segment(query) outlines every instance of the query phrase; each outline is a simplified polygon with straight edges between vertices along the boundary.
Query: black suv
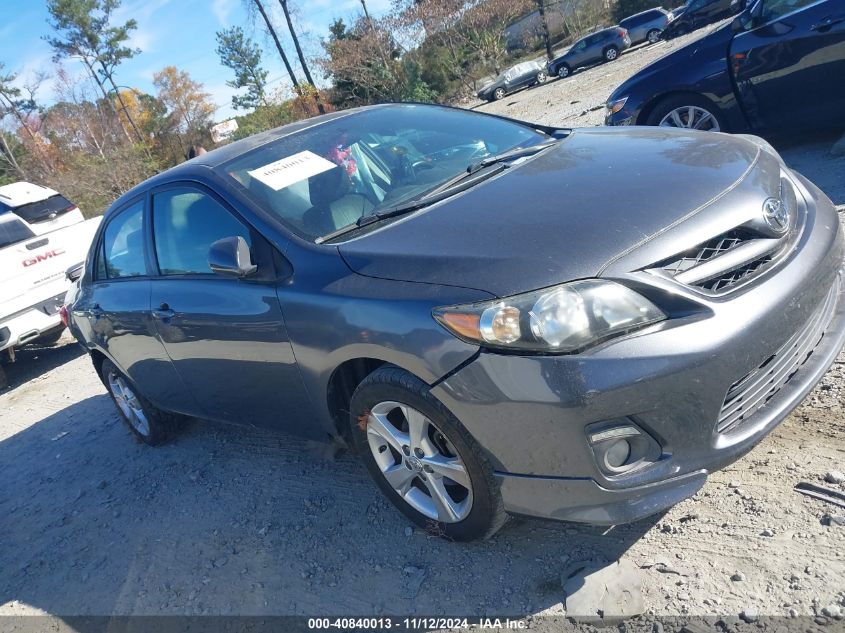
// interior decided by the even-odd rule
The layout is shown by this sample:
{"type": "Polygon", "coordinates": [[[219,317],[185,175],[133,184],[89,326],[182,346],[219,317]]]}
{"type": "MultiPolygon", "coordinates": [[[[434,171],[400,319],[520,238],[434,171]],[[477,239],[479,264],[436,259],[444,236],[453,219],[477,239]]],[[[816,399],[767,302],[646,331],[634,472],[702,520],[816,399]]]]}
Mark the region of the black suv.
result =
{"type": "Polygon", "coordinates": [[[660,36],[664,39],[669,39],[687,34],[702,27],[728,17],[739,10],[739,3],[735,0],[688,0],[684,6],[678,11],[679,15],[667,25],[660,36]]]}

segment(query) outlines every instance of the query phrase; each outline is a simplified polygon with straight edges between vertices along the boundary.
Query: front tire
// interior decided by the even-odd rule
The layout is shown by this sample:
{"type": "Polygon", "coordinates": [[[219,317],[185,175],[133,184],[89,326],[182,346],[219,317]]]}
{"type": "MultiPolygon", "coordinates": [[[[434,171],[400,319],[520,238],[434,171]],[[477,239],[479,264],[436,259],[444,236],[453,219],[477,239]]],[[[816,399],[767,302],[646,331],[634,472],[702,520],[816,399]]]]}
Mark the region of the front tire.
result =
{"type": "Polygon", "coordinates": [[[649,44],[653,44],[657,43],[660,39],[661,35],[661,31],[658,29],[653,29],[647,32],[647,40],[649,44]]]}
{"type": "Polygon", "coordinates": [[[355,390],[350,407],[350,421],[353,444],[377,485],[401,512],[416,524],[434,534],[459,541],[489,538],[503,525],[507,517],[493,470],[479,445],[444,405],[431,394],[427,385],[413,375],[393,366],[384,366],[371,373],[355,390]]]}
{"type": "Polygon", "coordinates": [[[114,402],[122,419],[127,425],[135,438],[144,443],[151,446],[157,446],[163,444],[172,436],[176,423],[176,416],[163,411],[157,408],[140,395],[134,385],[110,360],[106,359],[102,362],[101,373],[101,378],[114,402]]]}
{"type": "Polygon", "coordinates": [[[558,77],[562,79],[568,77],[571,72],[569,65],[563,64],[558,68],[557,73],[558,77]]]}
{"type": "Polygon", "coordinates": [[[646,121],[647,125],[654,126],[671,127],[704,131],[724,132],[728,131],[722,113],[706,99],[694,94],[684,94],[666,98],[659,102],[651,112],[646,121]]]}
{"type": "Polygon", "coordinates": [[[492,101],[496,101],[500,100],[504,98],[506,94],[504,89],[502,88],[498,88],[492,92],[492,101]]]}
{"type": "Polygon", "coordinates": [[[548,75],[545,71],[541,71],[537,74],[536,79],[536,83],[541,85],[545,83],[548,79],[548,75]]]}

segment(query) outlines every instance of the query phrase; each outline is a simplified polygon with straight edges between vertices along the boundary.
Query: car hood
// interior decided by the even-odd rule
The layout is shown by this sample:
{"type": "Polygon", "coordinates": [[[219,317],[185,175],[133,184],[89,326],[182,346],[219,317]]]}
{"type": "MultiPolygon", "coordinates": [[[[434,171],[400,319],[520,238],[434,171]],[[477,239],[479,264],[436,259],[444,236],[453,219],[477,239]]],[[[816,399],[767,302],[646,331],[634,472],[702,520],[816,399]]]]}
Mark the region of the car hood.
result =
{"type": "MultiPolygon", "coordinates": [[[[749,178],[760,158],[760,148],[751,141],[722,134],[690,132],[674,129],[633,127],[577,130],[556,146],[458,195],[337,246],[348,265],[359,274],[380,278],[465,287],[505,296],[575,279],[599,276],[613,263],[673,229],[673,248],[677,246],[678,225],[693,218],[748,179],[762,201],[777,184],[777,178],[749,178]]],[[[766,153],[767,173],[779,172],[778,160],[766,153]]],[[[731,215],[730,205],[722,205],[721,214],[731,215]]]]}

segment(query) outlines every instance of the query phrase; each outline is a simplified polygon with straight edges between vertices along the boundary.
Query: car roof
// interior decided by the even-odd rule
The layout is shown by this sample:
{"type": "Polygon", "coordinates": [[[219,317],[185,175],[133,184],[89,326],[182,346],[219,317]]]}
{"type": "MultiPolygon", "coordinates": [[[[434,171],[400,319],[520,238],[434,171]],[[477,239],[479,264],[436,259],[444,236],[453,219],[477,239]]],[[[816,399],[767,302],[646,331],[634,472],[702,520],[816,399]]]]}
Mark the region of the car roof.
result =
{"type": "Polygon", "coordinates": [[[55,190],[31,183],[21,181],[0,187],[0,202],[10,207],[15,208],[27,204],[41,201],[58,194],[55,190]]]}
{"type": "Polygon", "coordinates": [[[643,15],[648,13],[657,12],[665,13],[665,10],[661,7],[657,6],[652,8],[633,14],[627,17],[620,21],[620,24],[625,22],[629,20],[643,15]]]}

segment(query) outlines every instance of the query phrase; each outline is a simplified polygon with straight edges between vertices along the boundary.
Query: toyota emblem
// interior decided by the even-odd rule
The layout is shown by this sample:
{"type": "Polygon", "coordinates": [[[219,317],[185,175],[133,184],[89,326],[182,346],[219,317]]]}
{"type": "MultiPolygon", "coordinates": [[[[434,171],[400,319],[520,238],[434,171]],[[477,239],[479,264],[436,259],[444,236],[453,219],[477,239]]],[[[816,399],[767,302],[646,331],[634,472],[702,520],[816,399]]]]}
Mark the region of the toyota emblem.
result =
{"type": "Polygon", "coordinates": [[[790,222],[790,216],[787,208],[782,199],[770,197],[765,200],[763,204],[763,216],[768,226],[775,232],[779,234],[786,233],[789,228],[790,222]]]}

